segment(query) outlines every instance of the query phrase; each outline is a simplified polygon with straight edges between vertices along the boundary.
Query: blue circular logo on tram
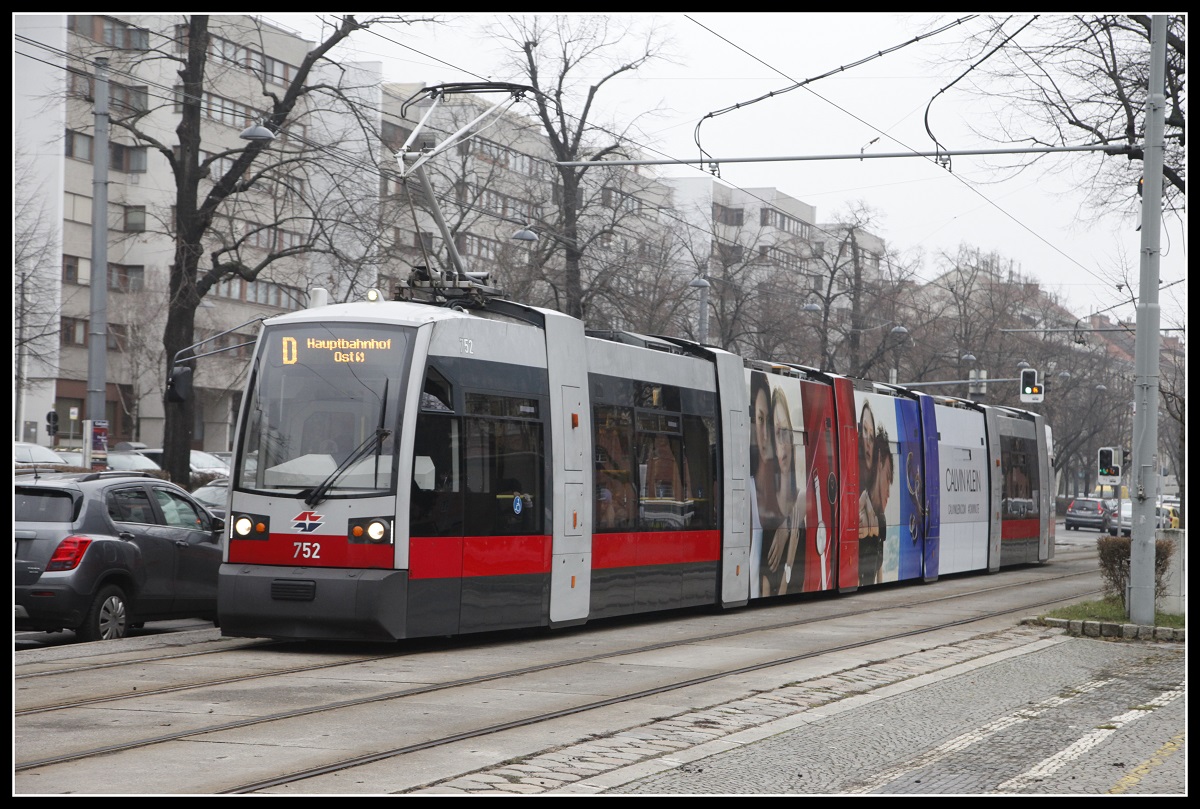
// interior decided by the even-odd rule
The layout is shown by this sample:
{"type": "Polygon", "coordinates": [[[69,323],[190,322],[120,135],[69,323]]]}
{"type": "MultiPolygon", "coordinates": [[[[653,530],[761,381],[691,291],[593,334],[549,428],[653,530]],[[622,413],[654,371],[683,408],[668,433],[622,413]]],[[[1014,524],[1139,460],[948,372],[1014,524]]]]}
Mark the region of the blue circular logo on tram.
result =
{"type": "Polygon", "coordinates": [[[523,503],[521,495],[517,494],[513,498],[513,508],[514,514],[518,515],[522,513],[523,503]]]}

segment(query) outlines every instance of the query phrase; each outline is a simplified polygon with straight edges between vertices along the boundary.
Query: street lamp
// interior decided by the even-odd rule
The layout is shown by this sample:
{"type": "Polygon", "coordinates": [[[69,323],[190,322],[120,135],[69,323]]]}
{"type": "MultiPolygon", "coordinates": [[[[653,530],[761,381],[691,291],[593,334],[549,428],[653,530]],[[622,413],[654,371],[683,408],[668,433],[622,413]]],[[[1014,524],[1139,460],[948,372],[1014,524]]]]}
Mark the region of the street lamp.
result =
{"type": "Polygon", "coordinates": [[[275,138],[275,134],[268,128],[260,122],[244,130],[239,136],[240,138],[254,142],[267,142],[271,141],[275,138]]]}
{"type": "Polygon", "coordinates": [[[689,288],[699,289],[700,293],[699,314],[698,322],[697,339],[700,344],[707,344],[708,322],[708,298],[711,285],[704,277],[700,276],[689,282],[689,288]]]}
{"type": "Polygon", "coordinates": [[[538,241],[539,238],[536,232],[531,229],[529,225],[528,225],[516,231],[512,236],[513,239],[518,241],[533,242],[538,241]]]}

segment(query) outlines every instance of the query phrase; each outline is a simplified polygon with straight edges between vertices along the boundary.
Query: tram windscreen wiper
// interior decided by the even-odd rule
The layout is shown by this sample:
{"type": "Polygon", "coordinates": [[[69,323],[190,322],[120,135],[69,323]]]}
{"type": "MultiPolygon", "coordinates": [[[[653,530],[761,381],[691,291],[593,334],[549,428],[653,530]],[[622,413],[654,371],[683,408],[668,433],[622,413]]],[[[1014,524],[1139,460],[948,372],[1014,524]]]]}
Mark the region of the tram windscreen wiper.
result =
{"type": "Polygon", "coordinates": [[[345,474],[350,468],[379,447],[391,434],[390,430],[378,427],[377,430],[359,445],[324,481],[314,488],[305,496],[304,501],[311,509],[324,500],[327,493],[341,476],[345,474]]]}

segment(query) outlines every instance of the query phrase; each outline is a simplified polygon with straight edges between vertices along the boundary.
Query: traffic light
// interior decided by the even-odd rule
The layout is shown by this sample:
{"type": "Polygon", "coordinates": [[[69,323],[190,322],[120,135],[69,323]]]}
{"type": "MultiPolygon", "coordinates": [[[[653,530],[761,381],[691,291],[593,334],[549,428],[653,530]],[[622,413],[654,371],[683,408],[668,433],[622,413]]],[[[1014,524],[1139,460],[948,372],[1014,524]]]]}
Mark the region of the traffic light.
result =
{"type": "Polygon", "coordinates": [[[54,410],[47,411],[46,420],[46,430],[49,435],[53,436],[57,434],[59,420],[58,413],[54,410]]]}
{"type": "Polygon", "coordinates": [[[1027,368],[1021,370],[1020,383],[1020,400],[1023,402],[1041,402],[1044,398],[1044,392],[1041,383],[1038,382],[1038,374],[1037,369],[1027,368]]]}
{"type": "Polygon", "coordinates": [[[1100,483],[1118,483],[1121,476],[1121,460],[1118,454],[1122,451],[1117,448],[1103,447],[1098,450],[1097,465],[1097,472],[1100,483]]]}

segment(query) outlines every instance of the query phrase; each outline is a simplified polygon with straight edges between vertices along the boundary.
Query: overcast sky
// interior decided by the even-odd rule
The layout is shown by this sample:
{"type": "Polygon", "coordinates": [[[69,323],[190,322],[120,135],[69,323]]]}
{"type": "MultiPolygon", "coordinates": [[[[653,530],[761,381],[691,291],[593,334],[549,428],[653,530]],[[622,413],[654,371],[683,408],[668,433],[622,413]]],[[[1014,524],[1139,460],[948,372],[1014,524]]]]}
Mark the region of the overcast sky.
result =
{"type": "MultiPolygon", "coordinates": [[[[998,149],[971,131],[971,123],[986,127],[987,107],[952,84],[968,65],[937,63],[937,57],[965,37],[971,21],[926,40],[895,49],[929,30],[930,17],[864,13],[687,13],[650,16],[668,32],[676,62],[661,61],[605,86],[598,120],[628,123],[634,116],[660,110],[639,120],[648,159],[694,159],[700,154],[695,142],[696,124],[706,154],[729,159],[935,152],[936,145],[926,132],[926,119],[945,150],[998,149]],[[841,68],[846,71],[718,116],[707,115],[841,68]]],[[[938,255],[956,253],[961,244],[999,254],[1020,272],[1062,296],[1069,309],[1082,317],[1097,311],[1129,320],[1136,318],[1128,287],[1119,290],[1116,283],[1128,278],[1138,291],[1141,245],[1132,200],[1124,218],[1110,217],[1098,223],[1080,222],[1082,197],[1072,191],[1072,173],[1034,170],[1002,183],[992,165],[1005,157],[953,156],[949,170],[924,157],[724,163],[719,179],[738,188],[772,187],[816,207],[820,222],[836,221],[851,203],[864,202],[879,215],[875,231],[904,257],[925,254],[919,276],[927,281],[939,274],[938,255]]],[[[521,81],[521,76],[504,73],[497,45],[479,37],[478,28],[487,15],[458,17],[453,28],[392,26],[353,35],[354,58],[383,62],[385,81],[416,81],[431,84],[476,80],[521,81]]],[[[1186,226],[1165,220],[1160,265],[1163,327],[1185,323],[1186,226]]],[[[313,38],[319,34],[315,15],[266,15],[313,38]]],[[[1052,156],[1055,162],[1085,172],[1099,158],[1086,152],[1052,156]]],[[[697,176],[697,166],[659,166],[664,176],[697,176]]]]}

